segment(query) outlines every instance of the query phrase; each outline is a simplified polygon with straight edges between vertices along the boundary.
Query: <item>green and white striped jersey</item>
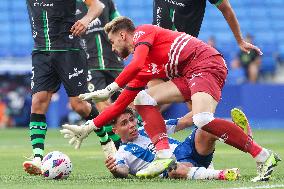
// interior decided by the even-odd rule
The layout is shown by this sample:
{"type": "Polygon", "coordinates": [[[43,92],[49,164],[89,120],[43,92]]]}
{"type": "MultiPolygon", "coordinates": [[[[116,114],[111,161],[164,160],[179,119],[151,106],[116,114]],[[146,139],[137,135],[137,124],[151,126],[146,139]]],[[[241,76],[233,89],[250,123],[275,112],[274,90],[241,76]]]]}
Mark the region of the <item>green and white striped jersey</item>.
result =
{"type": "Polygon", "coordinates": [[[32,32],[32,36],[34,40],[34,50],[51,51],[57,51],[76,50],[81,49],[78,37],[72,36],[70,30],[76,19],[75,13],[76,11],[76,0],[26,0],[30,21],[32,32]]]}
{"type": "MultiPolygon", "coordinates": [[[[107,36],[104,30],[104,26],[114,18],[120,15],[119,14],[115,7],[115,6],[112,0],[100,0],[105,6],[101,15],[97,18],[92,21],[88,26],[88,28],[85,34],[81,36],[81,44],[86,53],[88,61],[88,65],[89,69],[94,70],[114,70],[121,71],[123,68],[123,63],[121,59],[113,52],[112,53],[112,48],[107,36]]],[[[86,5],[81,0],[77,0],[76,17],[79,20],[86,14],[88,10],[86,5]]]]}

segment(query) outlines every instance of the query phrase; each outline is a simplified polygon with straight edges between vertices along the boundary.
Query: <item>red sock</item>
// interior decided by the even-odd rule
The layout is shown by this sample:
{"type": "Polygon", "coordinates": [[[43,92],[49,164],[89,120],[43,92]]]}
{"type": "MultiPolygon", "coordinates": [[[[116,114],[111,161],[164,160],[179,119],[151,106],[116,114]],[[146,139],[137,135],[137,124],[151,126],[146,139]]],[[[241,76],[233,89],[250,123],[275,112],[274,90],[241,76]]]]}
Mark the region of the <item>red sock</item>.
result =
{"type": "Polygon", "coordinates": [[[158,150],[169,149],[169,142],[168,140],[166,126],[163,118],[157,107],[152,106],[148,105],[135,105],[136,109],[139,114],[144,122],[144,128],[149,137],[154,145],[155,145],[157,151],[158,150]]]}
{"type": "Polygon", "coordinates": [[[215,119],[206,125],[202,127],[202,129],[208,132],[217,136],[218,137],[223,139],[225,143],[230,145],[244,152],[248,152],[249,153],[254,157],[260,153],[262,149],[258,144],[253,141],[252,140],[249,136],[244,133],[242,129],[241,129],[236,125],[232,122],[217,118],[215,118],[215,119]]]}

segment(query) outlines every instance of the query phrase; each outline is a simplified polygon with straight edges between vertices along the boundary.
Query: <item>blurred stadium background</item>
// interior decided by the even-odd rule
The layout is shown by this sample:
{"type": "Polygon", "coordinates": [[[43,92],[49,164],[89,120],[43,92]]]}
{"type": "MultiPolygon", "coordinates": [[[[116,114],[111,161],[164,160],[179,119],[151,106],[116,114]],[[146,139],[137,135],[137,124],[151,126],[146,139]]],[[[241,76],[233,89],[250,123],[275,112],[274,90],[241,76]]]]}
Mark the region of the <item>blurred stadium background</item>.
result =
{"type": "MultiPolygon", "coordinates": [[[[259,81],[255,84],[251,84],[245,81],[245,77],[244,70],[240,67],[235,67],[231,66],[231,62],[238,56],[239,49],[231,31],[221,13],[215,7],[208,3],[199,38],[206,41],[210,38],[215,38],[217,49],[222,52],[227,62],[229,69],[229,76],[223,94],[223,98],[217,110],[217,116],[225,117],[229,117],[230,108],[239,107],[243,109],[251,120],[253,127],[258,128],[284,128],[284,47],[284,0],[229,0],[236,14],[240,24],[243,35],[249,34],[254,36],[254,43],[261,48],[264,54],[261,58],[260,75],[259,81]]],[[[1,0],[0,5],[0,21],[1,25],[0,30],[0,127],[11,127],[18,126],[27,127],[29,120],[30,105],[31,101],[30,93],[31,61],[30,53],[33,45],[26,7],[25,0],[1,0]]],[[[131,0],[126,2],[125,0],[114,0],[120,13],[133,19],[137,25],[152,22],[152,0],[140,1],[142,0],[131,0]]],[[[67,102],[67,96],[62,88],[53,98],[47,115],[49,127],[58,127],[62,122],[67,121],[71,122],[78,119],[79,116],[69,110],[67,102]]],[[[171,106],[169,110],[163,114],[166,117],[176,117],[181,115],[187,111],[183,104],[176,104],[171,106]]]]}

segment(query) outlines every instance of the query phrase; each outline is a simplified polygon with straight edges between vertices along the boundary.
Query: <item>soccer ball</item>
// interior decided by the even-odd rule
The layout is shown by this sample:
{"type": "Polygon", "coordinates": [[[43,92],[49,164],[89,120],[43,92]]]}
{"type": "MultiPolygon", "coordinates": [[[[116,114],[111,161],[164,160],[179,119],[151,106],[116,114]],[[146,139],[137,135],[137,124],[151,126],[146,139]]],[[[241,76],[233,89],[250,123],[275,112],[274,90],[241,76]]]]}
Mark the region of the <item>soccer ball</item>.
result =
{"type": "Polygon", "coordinates": [[[70,174],[72,170],[72,164],[69,157],[63,153],[58,151],[54,151],[49,153],[43,158],[41,169],[43,177],[47,179],[67,179],[70,174]]]}

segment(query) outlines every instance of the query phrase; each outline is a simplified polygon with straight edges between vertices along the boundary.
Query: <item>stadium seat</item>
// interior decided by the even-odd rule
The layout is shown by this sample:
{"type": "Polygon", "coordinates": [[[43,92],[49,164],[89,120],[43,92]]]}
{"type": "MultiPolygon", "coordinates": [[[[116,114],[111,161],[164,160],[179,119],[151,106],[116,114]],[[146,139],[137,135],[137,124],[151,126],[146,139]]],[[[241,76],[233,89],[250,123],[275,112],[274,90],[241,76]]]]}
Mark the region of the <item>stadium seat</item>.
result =
{"type": "Polygon", "coordinates": [[[2,22],[9,22],[10,20],[10,15],[9,11],[5,10],[2,10],[2,12],[0,8],[0,20],[2,26],[2,22]]]}
{"type": "Polygon", "coordinates": [[[7,11],[8,11],[10,7],[10,2],[12,1],[8,0],[1,0],[0,7],[0,12],[7,11]]]}
{"type": "Polygon", "coordinates": [[[268,17],[268,12],[266,7],[253,7],[248,9],[250,10],[248,11],[251,18],[263,19],[268,17]]]}

